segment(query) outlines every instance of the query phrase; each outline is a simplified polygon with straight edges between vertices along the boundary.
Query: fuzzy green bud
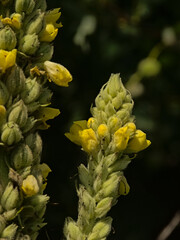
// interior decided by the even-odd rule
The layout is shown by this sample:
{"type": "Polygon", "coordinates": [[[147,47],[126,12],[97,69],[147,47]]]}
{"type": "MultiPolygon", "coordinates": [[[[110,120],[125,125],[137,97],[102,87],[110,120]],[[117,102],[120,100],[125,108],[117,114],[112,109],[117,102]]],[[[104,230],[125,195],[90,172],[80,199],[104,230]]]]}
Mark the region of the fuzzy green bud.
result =
{"type": "Polygon", "coordinates": [[[70,218],[67,218],[65,224],[64,229],[64,233],[67,239],[70,240],[79,240],[84,239],[83,236],[83,235],[76,223],[70,218]]]}
{"type": "Polygon", "coordinates": [[[43,88],[42,91],[41,95],[39,96],[38,100],[41,105],[48,104],[49,104],[52,96],[52,92],[47,88],[43,88]]]}
{"type": "Polygon", "coordinates": [[[14,122],[19,125],[20,128],[24,126],[26,123],[28,117],[27,108],[23,101],[24,100],[20,100],[11,107],[8,118],[8,121],[10,121],[14,122]]]}
{"type": "Polygon", "coordinates": [[[4,28],[0,30],[0,49],[4,49],[5,50],[10,51],[15,48],[15,47],[17,43],[16,36],[14,32],[9,26],[5,26],[4,28]]]}
{"type": "Polygon", "coordinates": [[[38,9],[35,16],[34,16],[28,24],[26,30],[26,34],[29,35],[36,34],[38,35],[41,30],[42,30],[44,21],[44,13],[40,13],[42,12],[38,9]]]}
{"type": "Polygon", "coordinates": [[[38,34],[37,36],[34,32],[34,34],[29,34],[24,36],[21,40],[19,46],[18,50],[28,55],[34,55],[39,47],[40,43],[38,39],[38,34]]]}
{"type": "Polygon", "coordinates": [[[26,123],[22,129],[21,129],[23,133],[26,133],[32,129],[37,121],[34,117],[29,117],[26,122],[26,123]]]}
{"type": "Polygon", "coordinates": [[[112,205],[113,198],[112,197],[108,197],[103,199],[97,204],[95,211],[97,218],[101,218],[105,216],[110,209],[111,209],[112,205]]]}
{"type": "Polygon", "coordinates": [[[39,0],[35,2],[37,3],[36,4],[35,9],[41,9],[44,13],[47,7],[46,0],[39,0]]]}
{"type": "Polygon", "coordinates": [[[42,43],[36,53],[37,57],[37,61],[39,62],[43,62],[51,60],[53,54],[54,48],[54,47],[48,43],[42,43]]]}
{"type": "Polygon", "coordinates": [[[0,235],[4,229],[6,225],[6,221],[4,217],[1,215],[0,216],[0,235]]]}
{"type": "Polygon", "coordinates": [[[6,227],[3,231],[1,235],[2,238],[14,239],[18,226],[15,224],[10,224],[10,225],[6,227]]]}
{"type": "Polygon", "coordinates": [[[32,168],[32,166],[29,166],[22,169],[20,169],[19,168],[18,173],[21,177],[21,179],[23,179],[27,178],[28,175],[30,175],[32,168]]]}
{"type": "Polygon", "coordinates": [[[0,105],[5,105],[8,100],[9,96],[9,93],[7,88],[3,82],[1,80],[0,83],[0,105]]]}
{"type": "Polygon", "coordinates": [[[17,66],[15,66],[11,69],[10,73],[7,78],[6,83],[6,85],[10,93],[14,96],[15,96],[22,91],[25,85],[25,76],[22,70],[19,66],[15,65],[17,66]]]}
{"type": "Polygon", "coordinates": [[[16,170],[18,170],[26,167],[32,164],[33,160],[33,155],[31,150],[28,145],[22,144],[20,145],[16,148],[13,151],[11,157],[11,163],[16,170]]]}
{"type": "Polygon", "coordinates": [[[42,150],[42,140],[38,133],[32,134],[34,133],[30,134],[26,137],[25,141],[28,146],[29,146],[32,151],[34,159],[34,161],[35,161],[39,160],[42,150]]]}
{"type": "Polygon", "coordinates": [[[111,230],[112,218],[108,217],[104,219],[97,222],[94,227],[93,226],[92,232],[87,239],[88,240],[93,240],[97,239],[99,240],[104,238],[105,240],[106,238],[110,232],[111,230]]]}
{"type": "Polygon", "coordinates": [[[88,169],[82,164],[78,167],[79,174],[79,178],[81,182],[86,188],[86,189],[90,189],[89,188],[92,184],[92,180],[88,169]]]}
{"type": "Polygon", "coordinates": [[[2,205],[4,209],[9,210],[11,210],[15,208],[16,207],[17,207],[19,200],[19,193],[17,187],[14,188],[12,183],[10,182],[9,182],[2,196],[1,201],[1,205],[2,205]]]}
{"type": "Polygon", "coordinates": [[[38,195],[35,195],[28,199],[27,200],[26,204],[28,204],[32,206],[33,206],[33,207],[36,212],[40,212],[46,205],[49,199],[50,198],[46,195],[36,194],[38,195]]]}
{"type": "Polygon", "coordinates": [[[33,102],[37,100],[41,92],[41,86],[36,80],[36,78],[33,79],[30,78],[26,79],[26,81],[24,90],[21,94],[21,96],[25,104],[28,104],[33,102]]]}
{"type": "Polygon", "coordinates": [[[17,209],[15,207],[14,209],[4,212],[3,215],[6,221],[10,221],[14,219],[15,218],[17,213],[17,209]]]}
{"type": "Polygon", "coordinates": [[[16,123],[12,122],[8,122],[3,126],[2,131],[1,138],[2,142],[8,145],[11,145],[19,142],[22,138],[23,137],[18,125],[16,123]]]}
{"type": "Polygon", "coordinates": [[[20,13],[25,12],[26,14],[30,14],[33,10],[35,5],[35,1],[33,0],[16,0],[15,4],[15,8],[16,12],[20,13]]]}

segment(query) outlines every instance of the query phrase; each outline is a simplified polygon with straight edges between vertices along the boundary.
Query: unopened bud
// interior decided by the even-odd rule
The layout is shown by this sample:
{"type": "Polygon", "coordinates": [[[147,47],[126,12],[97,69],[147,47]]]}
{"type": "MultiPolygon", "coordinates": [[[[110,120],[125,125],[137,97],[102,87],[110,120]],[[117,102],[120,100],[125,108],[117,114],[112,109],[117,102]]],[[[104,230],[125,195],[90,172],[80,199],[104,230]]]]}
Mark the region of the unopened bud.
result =
{"type": "Polygon", "coordinates": [[[47,88],[44,88],[43,90],[42,88],[42,92],[40,96],[39,97],[38,101],[39,101],[41,105],[45,104],[49,104],[52,96],[52,92],[47,88]]]}
{"type": "Polygon", "coordinates": [[[0,30],[0,49],[3,49],[9,51],[15,48],[17,42],[15,33],[14,32],[9,26],[8,26],[4,27],[4,28],[0,30]]]}
{"type": "Polygon", "coordinates": [[[40,43],[38,39],[38,35],[34,34],[27,34],[29,35],[25,35],[21,40],[19,46],[19,51],[20,51],[28,55],[34,55],[39,47],[40,43]]]}
{"type": "Polygon", "coordinates": [[[25,180],[24,179],[21,187],[24,193],[27,197],[30,197],[38,193],[39,192],[39,188],[38,183],[36,179],[33,175],[29,175],[25,180]]]}
{"type": "Polygon", "coordinates": [[[14,188],[12,183],[10,182],[9,182],[2,196],[1,201],[1,205],[2,205],[4,209],[9,210],[11,210],[15,208],[16,207],[17,207],[19,200],[19,193],[17,187],[14,188]]]}
{"type": "Polygon", "coordinates": [[[109,210],[110,210],[112,206],[112,202],[113,198],[112,197],[108,197],[103,199],[97,204],[97,205],[95,210],[97,218],[101,218],[106,215],[109,210]]]}
{"type": "Polygon", "coordinates": [[[24,168],[32,164],[33,160],[33,155],[31,150],[28,145],[22,144],[20,145],[16,148],[13,151],[11,157],[11,162],[14,168],[17,170],[24,168]]]}
{"type": "Polygon", "coordinates": [[[21,13],[21,12],[25,12],[26,14],[30,14],[32,12],[35,5],[35,1],[33,0],[16,0],[15,7],[16,12],[21,13]]]}
{"type": "Polygon", "coordinates": [[[6,225],[6,221],[4,217],[1,215],[0,216],[0,235],[4,229],[6,225]]]}
{"type": "Polygon", "coordinates": [[[1,105],[5,105],[9,97],[9,93],[7,88],[3,82],[1,80],[0,83],[0,103],[1,105]]]}
{"type": "Polygon", "coordinates": [[[27,25],[26,32],[27,35],[37,34],[38,35],[41,30],[42,30],[44,21],[44,13],[40,13],[42,12],[38,9],[35,16],[33,17],[27,25]]]}
{"type": "Polygon", "coordinates": [[[42,43],[36,53],[37,57],[37,61],[40,62],[42,62],[49,61],[52,57],[54,49],[54,47],[48,43],[42,43]]]}
{"type": "Polygon", "coordinates": [[[8,121],[10,121],[14,122],[19,125],[20,128],[24,126],[26,123],[28,117],[27,108],[23,101],[24,100],[20,100],[11,107],[8,118],[8,121]]]}
{"type": "Polygon", "coordinates": [[[34,133],[30,134],[26,137],[25,141],[28,146],[29,146],[32,151],[34,159],[34,161],[35,161],[39,160],[42,150],[42,142],[41,138],[38,133],[32,134],[34,133]]]}
{"type": "Polygon", "coordinates": [[[36,78],[33,79],[29,78],[27,79],[26,80],[24,91],[21,94],[21,96],[25,104],[28,104],[33,102],[36,101],[39,96],[41,92],[41,86],[36,80],[36,78]]]}
{"type": "Polygon", "coordinates": [[[11,145],[19,142],[22,138],[22,134],[17,124],[13,122],[8,122],[3,126],[2,131],[1,138],[2,142],[3,142],[8,145],[11,145]]]}
{"type": "Polygon", "coordinates": [[[22,129],[21,129],[23,133],[26,133],[32,129],[37,121],[34,117],[29,117],[26,122],[26,123],[22,129]]]}
{"type": "Polygon", "coordinates": [[[44,206],[46,206],[47,203],[49,199],[50,198],[46,195],[36,194],[38,195],[35,195],[29,199],[27,199],[27,204],[31,205],[32,207],[33,205],[34,210],[37,212],[41,211],[44,206]]]}
{"type": "Polygon", "coordinates": [[[3,215],[6,221],[10,221],[14,219],[15,218],[17,213],[17,209],[15,207],[14,209],[4,212],[3,215]]]}
{"type": "Polygon", "coordinates": [[[15,224],[10,224],[10,225],[6,227],[3,231],[1,235],[2,238],[14,239],[18,226],[15,224]]]}
{"type": "Polygon", "coordinates": [[[67,218],[65,224],[64,229],[64,233],[67,239],[75,240],[80,239],[84,239],[83,236],[82,232],[81,231],[77,225],[71,218],[67,218]]]}
{"type": "Polygon", "coordinates": [[[6,85],[10,93],[14,96],[21,92],[23,89],[25,85],[25,76],[22,70],[19,66],[15,65],[17,66],[15,66],[11,69],[10,73],[7,78],[6,83],[6,85]]]}

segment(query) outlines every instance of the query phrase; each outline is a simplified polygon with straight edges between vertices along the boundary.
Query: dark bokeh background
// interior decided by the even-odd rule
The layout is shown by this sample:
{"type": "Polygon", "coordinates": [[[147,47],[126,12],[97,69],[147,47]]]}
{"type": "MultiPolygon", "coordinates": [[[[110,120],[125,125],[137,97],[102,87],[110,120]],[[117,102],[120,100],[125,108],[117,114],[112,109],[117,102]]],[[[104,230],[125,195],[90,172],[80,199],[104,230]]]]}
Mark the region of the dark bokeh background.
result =
{"type": "MultiPolygon", "coordinates": [[[[139,154],[127,168],[125,174],[131,188],[129,195],[120,197],[118,204],[111,210],[110,214],[113,218],[113,230],[108,239],[113,240],[156,240],[160,232],[171,220],[180,207],[180,142],[179,138],[180,130],[180,47],[180,2],[165,0],[86,0],[48,0],[48,9],[61,6],[63,28],[59,29],[59,34],[54,43],[55,49],[53,61],[61,63],[69,69],[73,76],[73,81],[68,88],[61,88],[54,85],[50,86],[54,92],[52,106],[61,109],[61,115],[56,119],[51,121],[51,129],[41,133],[44,141],[43,161],[49,164],[53,172],[49,175],[46,192],[51,198],[47,208],[46,219],[47,225],[41,232],[39,239],[49,239],[53,240],[62,239],[63,235],[62,230],[65,217],[70,216],[76,220],[77,214],[77,199],[75,187],[77,176],[77,166],[82,162],[86,163],[86,156],[78,147],[66,139],[64,135],[74,120],[86,119],[90,116],[89,109],[101,87],[108,79],[111,73],[120,73],[125,85],[137,70],[139,62],[148,56],[152,49],[160,51],[157,57],[158,62],[161,66],[159,73],[149,77],[141,77],[141,83],[133,85],[135,106],[134,110],[137,126],[147,133],[148,139],[152,140],[152,145],[146,150],[139,154]],[[135,90],[139,90],[137,95],[135,90]]],[[[180,240],[180,229],[177,227],[167,240],[180,240]]]]}

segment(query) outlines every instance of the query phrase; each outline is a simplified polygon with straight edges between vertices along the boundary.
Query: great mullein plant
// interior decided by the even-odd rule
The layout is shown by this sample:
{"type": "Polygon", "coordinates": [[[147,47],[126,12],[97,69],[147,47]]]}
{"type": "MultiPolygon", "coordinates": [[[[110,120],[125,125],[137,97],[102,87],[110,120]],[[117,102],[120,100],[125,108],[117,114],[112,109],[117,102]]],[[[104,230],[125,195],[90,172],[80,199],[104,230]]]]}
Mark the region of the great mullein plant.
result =
{"type": "Polygon", "coordinates": [[[119,196],[128,194],[130,188],[124,175],[123,171],[128,165],[138,152],[146,148],[150,145],[150,141],[146,139],[146,134],[142,131],[136,128],[135,121],[135,117],[132,115],[133,103],[130,93],[126,90],[121,81],[119,74],[112,74],[108,82],[103,86],[95,100],[95,107],[91,107],[91,112],[92,116],[88,120],[76,121],[70,129],[70,132],[65,134],[71,141],[81,146],[82,150],[86,152],[88,156],[86,165],[82,164],[78,167],[79,173],[79,185],[77,188],[77,193],[79,198],[78,211],[78,217],[77,222],[67,217],[64,228],[64,234],[67,240],[105,240],[111,230],[112,218],[107,215],[110,210],[117,202],[119,196]]]}
{"type": "Polygon", "coordinates": [[[43,217],[49,197],[43,193],[45,188],[48,174],[51,170],[47,164],[41,163],[42,141],[38,131],[40,129],[47,129],[49,126],[46,121],[55,117],[60,113],[59,109],[50,108],[52,93],[48,87],[48,82],[52,81],[58,85],[66,87],[72,79],[71,75],[67,69],[61,65],[50,61],[53,54],[53,47],[52,43],[58,32],[58,28],[62,26],[59,21],[60,13],[59,8],[50,11],[46,11],[46,0],[0,0],[0,239],[13,239],[18,240],[29,239],[33,240],[37,238],[39,229],[45,225],[43,217]]]}

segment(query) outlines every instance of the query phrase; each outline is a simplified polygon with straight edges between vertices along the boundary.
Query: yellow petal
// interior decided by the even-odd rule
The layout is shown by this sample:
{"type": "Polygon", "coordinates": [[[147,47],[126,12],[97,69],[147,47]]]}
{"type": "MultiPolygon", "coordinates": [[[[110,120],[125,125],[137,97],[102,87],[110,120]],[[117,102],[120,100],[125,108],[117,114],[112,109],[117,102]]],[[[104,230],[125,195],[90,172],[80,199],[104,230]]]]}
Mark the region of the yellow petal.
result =
{"type": "Polygon", "coordinates": [[[47,107],[43,107],[41,108],[40,108],[36,114],[36,117],[37,119],[42,121],[42,123],[39,127],[39,129],[43,129],[41,130],[49,128],[49,125],[47,125],[46,121],[52,119],[53,119],[59,115],[60,114],[60,110],[58,109],[47,107]]]}
{"type": "Polygon", "coordinates": [[[30,197],[38,193],[39,191],[39,187],[36,179],[33,175],[29,175],[25,180],[24,179],[21,187],[24,193],[27,197],[30,197]]]}

